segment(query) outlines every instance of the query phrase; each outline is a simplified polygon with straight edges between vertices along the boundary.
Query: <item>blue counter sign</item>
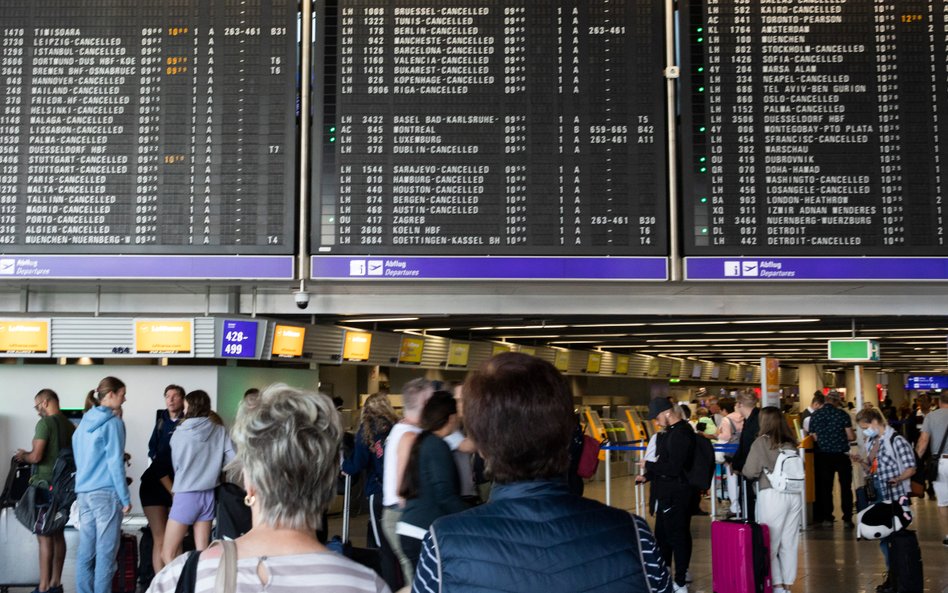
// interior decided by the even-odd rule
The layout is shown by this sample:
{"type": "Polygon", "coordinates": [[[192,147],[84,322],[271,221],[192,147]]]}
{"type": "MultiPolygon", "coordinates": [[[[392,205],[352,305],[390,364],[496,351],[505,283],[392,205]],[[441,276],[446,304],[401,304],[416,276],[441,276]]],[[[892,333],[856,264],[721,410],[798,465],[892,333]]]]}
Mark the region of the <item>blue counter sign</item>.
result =
{"type": "Polygon", "coordinates": [[[222,331],[221,350],[221,357],[228,358],[254,358],[256,354],[258,324],[256,321],[224,320],[222,331]]]}

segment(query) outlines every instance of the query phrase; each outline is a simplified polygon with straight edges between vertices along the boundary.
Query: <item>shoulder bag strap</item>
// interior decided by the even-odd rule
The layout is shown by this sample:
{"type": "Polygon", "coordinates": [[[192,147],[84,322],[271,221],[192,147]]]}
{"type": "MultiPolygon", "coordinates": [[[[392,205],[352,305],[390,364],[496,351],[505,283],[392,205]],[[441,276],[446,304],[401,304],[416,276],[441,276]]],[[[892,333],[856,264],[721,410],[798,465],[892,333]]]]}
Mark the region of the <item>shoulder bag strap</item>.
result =
{"type": "Polygon", "coordinates": [[[179,576],[175,589],[175,593],[194,593],[196,588],[197,571],[197,567],[200,557],[200,552],[196,551],[192,551],[188,553],[188,557],[179,576]]]}
{"type": "Polygon", "coordinates": [[[215,593],[235,593],[236,589],[237,557],[236,543],[232,540],[217,540],[210,545],[219,544],[222,548],[222,554],[218,568],[215,581],[215,593]]]}
{"type": "Polygon", "coordinates": [[[946,426],[946,428],[945,432],[941,441],[941,444],[939,448],[937,453],[935,455],[936,457],[942,455],[944,451],[945,444],[948,439],[948,426],[946,426]]]}

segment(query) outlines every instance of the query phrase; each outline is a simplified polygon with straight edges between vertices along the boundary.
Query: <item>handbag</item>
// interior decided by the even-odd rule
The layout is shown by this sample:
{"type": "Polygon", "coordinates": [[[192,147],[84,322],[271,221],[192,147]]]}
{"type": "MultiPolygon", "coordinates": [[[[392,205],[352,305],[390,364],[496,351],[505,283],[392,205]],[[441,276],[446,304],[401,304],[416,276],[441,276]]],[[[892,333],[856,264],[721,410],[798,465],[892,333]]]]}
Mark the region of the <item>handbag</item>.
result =
{"type": "Polygon", "coordinates": [[[945,444],[948,439],[948,426],[946,429],[937,452],[933,451],[931,456],[926,462],[924,470],[924,476],[927,481],[932,482],[936,481],[938,478],[938,471],[939,463],[944,451],[945,444]]]}
{"type": "Polygon", "coordinates": [[[594,438],[584,433],[583,436],[583,445],[576,473],[582,478],[587,479],[592,477],[596,473],[599,463],[599,455],[601,444],[594,438]]]}
{"type": "MultiPolygon", "coordinates": [[[[231,540],[218,540],[211,543],[211,546],[218,544],[222,546],[222,554],[215,579],[215,593],[235,593],[236,589],[237,558],[236,543],[231,540]]],[[[176,585],[175,593],[195,593],[198,564],[201,552],[192,550],[189,554],[176,585]]]]}

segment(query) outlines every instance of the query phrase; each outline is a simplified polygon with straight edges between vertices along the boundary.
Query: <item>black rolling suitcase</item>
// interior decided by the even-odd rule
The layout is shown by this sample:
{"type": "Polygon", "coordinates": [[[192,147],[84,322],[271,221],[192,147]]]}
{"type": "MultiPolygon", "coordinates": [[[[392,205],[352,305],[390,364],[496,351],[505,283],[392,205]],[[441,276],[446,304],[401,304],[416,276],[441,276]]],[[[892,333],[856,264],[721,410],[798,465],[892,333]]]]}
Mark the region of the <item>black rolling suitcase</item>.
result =
{"type": "Polygon", "coordinates": [[[381,576],[381,563],[380,550],[375,548],[359,548],[352,546],[349,537],[349,520],[351,500],[351,487],[352,481],[351,476],[346,475],[344,483],[344,499],[342,536],[334,536],[326,547],[341,554],[358,563],[371,569],[381,576]]]}
{"type": "Polygon", "coordinates": [[[889,560],[889,575],[893,590],[897,593],[922,593],[924,586],[922,559],[916,532],[903,529],[890,535],[887,543],[889,560]]]}

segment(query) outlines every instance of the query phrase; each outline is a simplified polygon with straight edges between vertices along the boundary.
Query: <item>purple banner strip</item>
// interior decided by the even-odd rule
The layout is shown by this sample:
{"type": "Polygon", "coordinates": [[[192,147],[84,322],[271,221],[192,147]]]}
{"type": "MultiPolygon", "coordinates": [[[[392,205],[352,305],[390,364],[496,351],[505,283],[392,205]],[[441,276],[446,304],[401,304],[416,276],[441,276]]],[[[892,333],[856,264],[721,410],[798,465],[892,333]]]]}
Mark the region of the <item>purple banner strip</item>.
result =
{"type": "Polygon", "coordinates": [[[668,279],[667,259],[663,257],[518,257],[496,256],[434,257],[368,256],[312,256],[311,261],[311,275],[313,279],[384,280],[615,280],[664,281],[668,279]]]}
{"type": "Polygon", "coordinates": [[[685,278],[692,281],[948,281],[948,258],[934,257],[897,258],[883,257],[791,257],[779,258],[757,257],[691,257],[685,259],[685,278]]]}
{"type": "Polygon", "coordinates": [[[241,280],[245,279],[292,280],[294,276],[294,256],[176,256],[102,255],[67,256],[61,255],[32,255],[26,256],[0,255],[0,280],[41,279],[183,279],[206,280],[241,280]]]}

